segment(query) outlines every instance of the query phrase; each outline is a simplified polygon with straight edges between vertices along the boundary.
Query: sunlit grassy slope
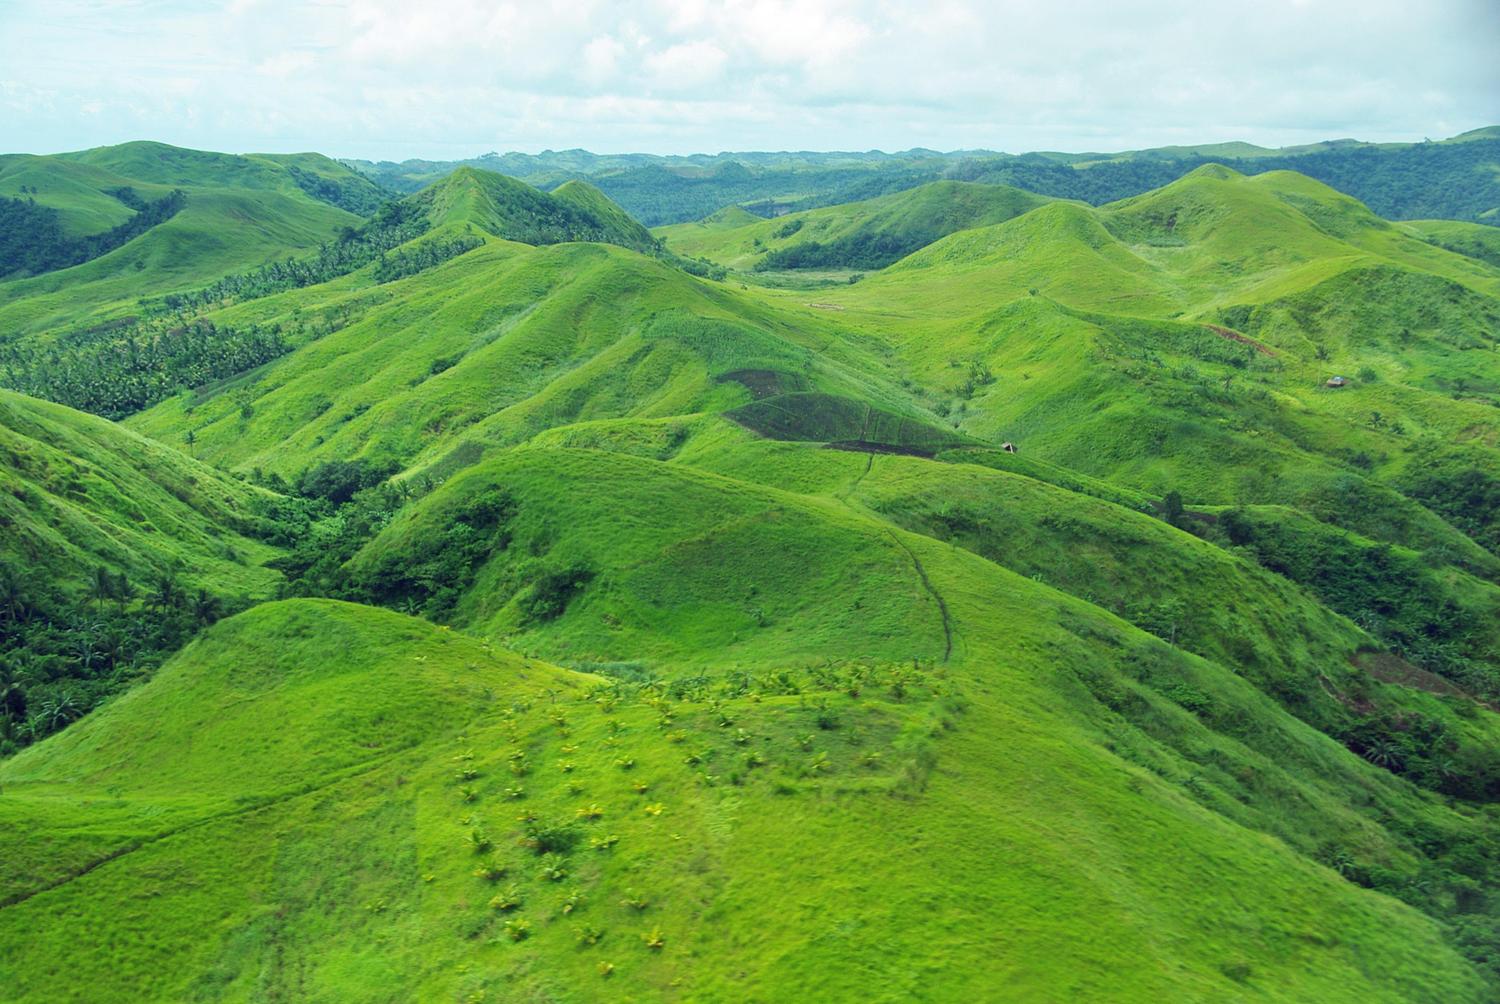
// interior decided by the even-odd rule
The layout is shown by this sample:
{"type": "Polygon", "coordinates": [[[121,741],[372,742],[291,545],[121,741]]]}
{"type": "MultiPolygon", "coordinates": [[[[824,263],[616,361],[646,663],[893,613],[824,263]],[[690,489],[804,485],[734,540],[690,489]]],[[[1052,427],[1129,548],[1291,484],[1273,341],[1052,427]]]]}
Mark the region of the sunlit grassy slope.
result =
{"type": "MultiPolygon", "coordinates": [[[[1169,781],[1193,766],[1177,752],[1213,735],[1188,714],[1162,703],[1164,741],[1115,723],[1085,685],[1140,641],[1071,604],[1082,637],[1051,623],[1070,606],[1042,589],[911,539],[958,627],[961,651],[951,663],[848,662],[836,635],[804,645],[785,682],[755,680],[744,695],[601,690],[598,684],[388,612],[306,601],[263,607],[214,629],[144,686],[82,724],[0,768],[10,832],[25,835],[26,878],[8,889],[0,931],[14,999],[184,998],[460,999],[478,992],[585,1000],[614,995],[692,999],[790,996],[965,999],[1003,983],[1017,995],[1109,1000],[1176,998],[1457,1000],[1474,995],[1478,985],[1422,915],[1307,862],[1286,845],[1213,812],[1218,785],[1200,783],[1205,807],[1169,781]],[[53,966],[85,935],[97,948],[59,972],[53,966]],[[145,882],[153,895],[128,911],[109,907],[145,882]],[[88,791],[107,801],[86,815],[76,807],[88,791]],[[1158,761],[1165,779],[1130,760],[1158,761]],[[981,655],[1003,639],[1005,659],[981,655]]],[[[1347,784],[1401,800],[1397,785],[1290,722],[1280,727],[1275,761],[1227,736],[1212,742],[1265,786],[1325,808],[1318,823],[1388,840],[1374,824],[1336,806],[1347,784]],[[1292,781],[1289,762],[1317,780],[1292,781]]],[[[1167,663],[1231,707],[1244,703],[1267,727],[1277,714],[1247,687],[1201,663],[1167,663]]],[[[1123,675],[1118,683],[1157,705],[1153,692],[1123,675]]],[[[923,591],[908,571],[909,604],[923,591]]]]}
{"type": "MultiPolygon", "coordinates": [[[[1500,721],[1456,671],[1445,678],[1387,652],[1388,613],[1420,593],[1442,617],[1470,619],[1460,658],[1492,671],[1500,565],[1486,509],[1448,496],[1450,470],[1497,474],[1499,270],[1387,224],[1333,191],[1284,172],[1248,179],[1211,167],[1160,191],[1098,210],[1062,202],[952,233],[857,283],[810,293],[693,278],[661,258],[596,191],[569,185],[546,197],[471,171],[419,195],[441,234],[472,234],[479,246],[417,273],[379,284],[372,265],[330,282],[214,310],[224,325],[318,323],[320,334],[262,368],[111,425],[11,397],[13,410],[114,441],[189,485],[222,484],[226,509],[248,489],[172,452],[192,432],[198,458],[247,476],[357,458],[393,467],[405,501],[375,524],[342,570],[344,594],[445,622],[329,599],[267,603],[209,629],[145,684],[0,766],[0,939],[0,975],[16,1000],[904,1000],[1483,1001],[1494,996],[1483,943],[1495,912],[1500,721]],[[1371,725],[1442,740],[1420,776],[1371,725]]],[[[85,459],[94,446],[49,432],[48,447],[85,459]]],[[[858,231],[868,203],[837,224],[858,231]]],[[[732,213],[704,235],[737,232],[732,213]]]]}
{"type": "Polygon", "coordinates": [[[1406,227],[1423,239],[1439,246],[1482,261],[1490,265],[1500,267],[1500,228],[1449,220],[1432,220],[1407,223],[1406,227]]]}
{"type": "Polygon", "coordinates": [[[0,390],[0,526],[0,563],[60,586],[79,588],[101,567],[140,585],[169,572],[191,586],[221,594],[266,595],[278,576],[262,566],[276,551],[246,536],[268,496],[174,450],[96,417],[0,390]]]}

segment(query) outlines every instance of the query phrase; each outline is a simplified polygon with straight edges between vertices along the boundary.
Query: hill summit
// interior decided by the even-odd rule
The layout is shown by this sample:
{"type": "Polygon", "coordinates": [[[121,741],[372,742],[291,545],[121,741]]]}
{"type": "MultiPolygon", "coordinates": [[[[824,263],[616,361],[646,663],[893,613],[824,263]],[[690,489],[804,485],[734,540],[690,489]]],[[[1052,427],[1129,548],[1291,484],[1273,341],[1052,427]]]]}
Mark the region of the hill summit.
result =
{"type": "Polygon", "coordinates": [[[550,194],[515,179],[495,172],[464,166],[403,201],[426,214],[434,226],[470,226],[504,239],[535,245],[580,241],[607,243],[642,251],[653,251],[658,244],[648,231],[586,181],[569,181],[550,194]]]}

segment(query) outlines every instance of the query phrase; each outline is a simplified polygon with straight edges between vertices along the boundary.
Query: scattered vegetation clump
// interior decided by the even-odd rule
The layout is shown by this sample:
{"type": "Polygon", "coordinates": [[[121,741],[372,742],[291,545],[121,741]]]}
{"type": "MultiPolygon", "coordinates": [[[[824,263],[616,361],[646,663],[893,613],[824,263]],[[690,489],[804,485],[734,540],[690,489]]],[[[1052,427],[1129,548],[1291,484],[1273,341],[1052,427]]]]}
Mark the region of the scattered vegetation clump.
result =
{"type": "Polygon", "coordinates": [[[1438,513],[1492,553],[1500,556],[1500,475],[1493,472],[1482,457],[1458,450],[1424,450],[1403,476],[1402,487],[1406,493],[1438,513]]]}
{"type": "Polygon", "coordinates": [[[595,574],[587,565],[575,563],[559,568],[543,570],[532,582],[530,589],[518,603],[527,623],[538,623],[553,620],[561,616],[574,596],[585,587],[595,574]]]}
{"type": "Polygon", "coordinates": [[[378,258],[374,273],[377,283],[388,283],[417,274],[483,245],[483,240],[477,236],[462,235],[457,237],[426,240],[410,248],[401,248],[378,258]]]}
{"type": "Polygon", "coordinates": [[[316,254],[303,258],[291,258],[245,272],[228,275],[196,291],[169,294],[161,300],[161,307],[172,312],[202,311],[318,284],[350,273],[378,260],[387,252],[424,234],[431,226],[430,220],[414,206],[403,201],[386,202],[364,228],[346,230],[338,240],[321,245],[316,254]]]}
{"type": "Polygon", "coordinates": [[[1256,516],[1244,509],[1226,511],[1221,523],[1228,541],[1252,554],[1260,564],[1312,590],[1325,604],[1354,621],[1394,651],[1415,664],[1450,679],[1460,687],[1489,701],[1500,697],[1500,636],[1483,612],[1459,601],[1459,595],[1421,556],[1387,544],[1366,541],[1317,523],[1296,523],[1256,516]]]}

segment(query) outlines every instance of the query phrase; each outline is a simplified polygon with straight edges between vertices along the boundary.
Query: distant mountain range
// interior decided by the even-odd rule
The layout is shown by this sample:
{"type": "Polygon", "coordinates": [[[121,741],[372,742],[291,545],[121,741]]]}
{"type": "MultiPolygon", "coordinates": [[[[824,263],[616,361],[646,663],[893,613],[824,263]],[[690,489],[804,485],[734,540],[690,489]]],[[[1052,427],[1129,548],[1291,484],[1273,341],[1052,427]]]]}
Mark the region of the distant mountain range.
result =
{"type": "Polygon", "coordinates": [[[1159,187],[1208,162],[1221,162],[1247,175],[1280,168],[1296,170],[1348,193],[1389,219],[1441,218],[1500,224],[1500,126],[1491,126],[1434,143],[1376,144],[1347,139],[1276,149],[1240,143],[1175,146],[1117,153],[1029,153],[1016,155],[983,150],[879,152],[750,152],[671,156],[644,154],[598,155],[583,150],[545,151],[541,154],[491,153],[462,161],[343,161],[393,191],[413,191],[463,165],[484,168],[548,189],[572,178],[586,178],[648,226],[696,220],[726,206],[739,205],[763,216],[869,198],[936,180],[999,182],[1045,195],[1102,204],[1159,187]]]}

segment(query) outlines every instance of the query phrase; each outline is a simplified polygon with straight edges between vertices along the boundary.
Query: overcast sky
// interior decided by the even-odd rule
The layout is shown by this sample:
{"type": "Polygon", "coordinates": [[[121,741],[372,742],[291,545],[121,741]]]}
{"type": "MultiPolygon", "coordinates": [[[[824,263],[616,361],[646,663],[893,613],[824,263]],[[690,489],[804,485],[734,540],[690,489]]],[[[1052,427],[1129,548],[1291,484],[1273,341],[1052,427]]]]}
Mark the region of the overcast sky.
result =
{"type": "Polygon", "coordinates": [[[1370,140],[1438,138],[1500,121],[1500,0],[1050,0],[1024,3],[971,0],[642,0],[638,2],[410,0],[0,0],[0,151],[54,152],[143,138],[230,152],[317,150],[337,156],[454,158],[495,150],[589,149],[681,153],[729,150],[958,148],[1095,150],[1231,140],[1277,145],[1348,136],[1370,140]]]}

